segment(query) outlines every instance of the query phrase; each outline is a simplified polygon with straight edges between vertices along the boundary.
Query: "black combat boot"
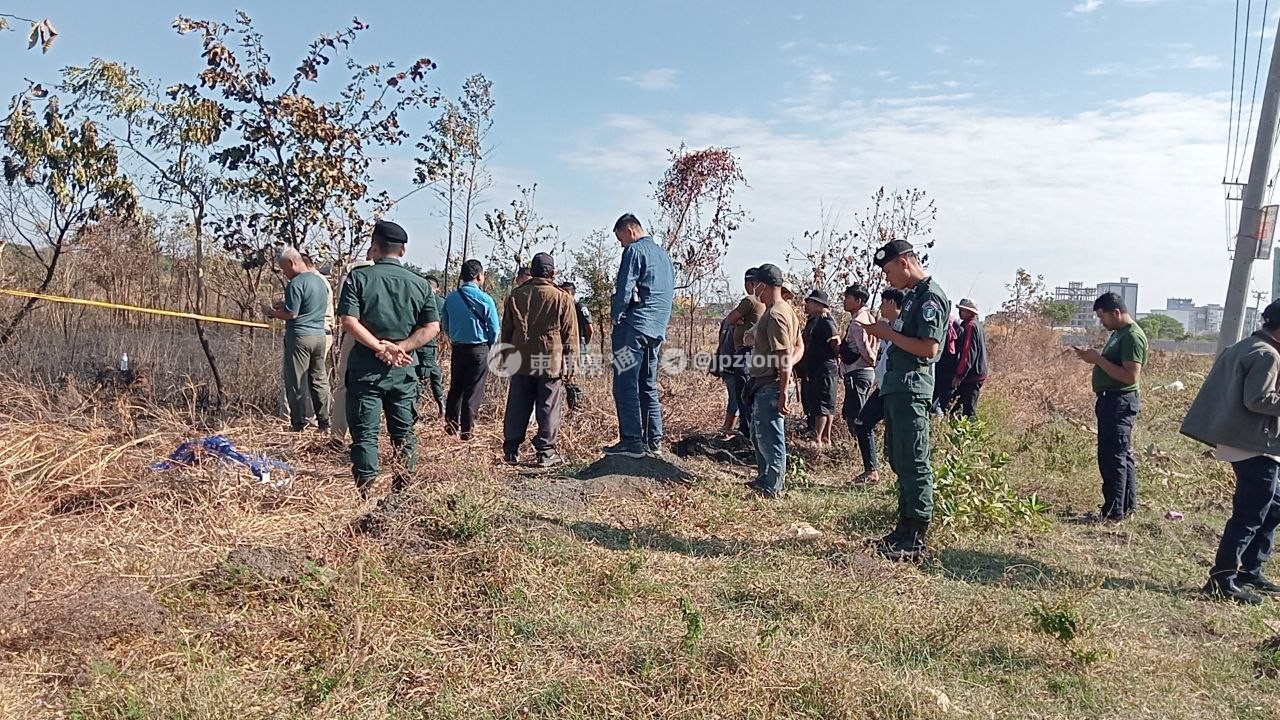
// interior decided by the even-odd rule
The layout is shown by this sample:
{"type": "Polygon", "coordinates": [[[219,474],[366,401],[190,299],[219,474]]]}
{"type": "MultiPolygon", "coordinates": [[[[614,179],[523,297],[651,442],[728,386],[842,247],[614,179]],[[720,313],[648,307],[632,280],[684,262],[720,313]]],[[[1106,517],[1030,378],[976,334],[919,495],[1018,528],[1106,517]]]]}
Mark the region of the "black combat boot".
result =
{"type": "Polygon", "coordinates": [[[1241,573],[1236,576],[1237,584],[1257,594],[1267,596],[1280,597],[1280,586],[1260,574],[1254,575],[1241,573]]]}
{"type": "Polygon", "coordinates": [[[900,541],[907,530],[907,519],[903,517],[899,516],[896,525],[892,531],[879,539],[877,543],[877,549],[895,545],[900,541]]]}
{"type": "Polygon", "coordinates": [[[927,549],[926,540],[929,525],[929,521],[915,518],[905,518],[906,530],[895,542],[884,545],[879,550],[881,555],[890,560],[916,563],[922,560],[927,549]]]}

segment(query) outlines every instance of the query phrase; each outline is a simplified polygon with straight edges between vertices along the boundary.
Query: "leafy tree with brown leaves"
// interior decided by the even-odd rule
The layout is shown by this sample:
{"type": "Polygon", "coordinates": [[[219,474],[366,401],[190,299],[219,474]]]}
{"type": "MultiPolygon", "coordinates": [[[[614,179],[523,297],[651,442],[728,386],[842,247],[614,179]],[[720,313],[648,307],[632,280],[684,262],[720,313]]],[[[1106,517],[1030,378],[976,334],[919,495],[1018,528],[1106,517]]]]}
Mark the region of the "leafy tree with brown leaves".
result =
{"type": "Polygon", "coordinates": [[[39,45],[43,53],[48,53],[58,33],[48,18],[37,20],[20,17],[12,14],[0,13],[0,31],[9,30],[12,20],[29,24],[28,37],[28,49],[32,49],[39,45]]]}
{"type": "MultiPolygon", "coordinates": [[[[205,222],[222,187],[209,171],[208,157],[230,122],[230,112],[215,101],[200,97],[191,86],[176,86],[165,91],[158,84],[143,80],[134,68],[96,58],[86,66],[65,68],[62,90],[75,98],[75,105],[98,117],[104,130],[112,133],[115,143],[142,167],[146,184],[154,200],[181,208],[189,215],[195,259],[195,287],[190,302],[193,313],[203,314],[205,304],[204,268],[205,222]]],[[[197,335],[210,368],[219,405],[226,395],[213,350],[201,321],[194,321],[197,335]]]]}
{"type": "Polygon", "coordinates": [[[266,263],[272,248],[261,244],[263,238],[309,250],[316,256],[346,263],[367,238],[368,217],[381,215],[393,203],[386,192],[370,194],[371,148],[401,145],[409,135],[401,121],[407,113],[436,104],[440,96],[426,82],[436,63],[423,57],[402,71],[393,63],[363,64],[349,58],[344,65],[350,76],[336,98],[324,101],[308,95],[305,88],[318,82],[322,69],[334,62],[369,26],[357,19],[337,33],[322,35],[312,42],[290,78],[282,82],[272,74],[265,40],[246,13],[238,12],[233,26],[216,21],[179,17],[173,24],[178,33],[199,35],[207,67],[198,74],[198,86],[176,85],[170,92],[216,101],[231,116],[225,143],[211,157],[229,194],[253,208],[210,224],[227,247],[250,263],[266,263]]]}
{"type": "Polygon", "coordinates": [[[694,328],[698,305],[716,284],[732,235],[747,218],[746,212],[734,200],[735,190],[747,184],[737,159],[727,147],[713,147],[691,151],[682,146],[670,152],[671,163],[657,187],[655,195],[661,213],[659,241],[670,255],[675,266],[678,291],[683,290],[683,299],[677,296],[677,304],[685,308],[688,321],[687,353],[693,354],[694,328]]]}
{"type": "MultiPolygon", "coordinates": [[[[3,172],[6,188],[0,199],[0,218],[5,234],[21,242],[22,252],[44,269],[34,292],[45,293],[54,280],[61,257],[82,229],[110,215],[126,218],[135,217],[138,211],[138,192],[120,168],[116,146],[100,134],[98,124],[88,118],[77,121],[72,110],[64,110],[57,96],[43,98],[43,110],[36,109],[36,101],[46,94],[34,86],[14,97],[3,127],[3,172]]],[[[0,346],[5,345],[39,300],[28,298],[0,332],[0,346]]]]}

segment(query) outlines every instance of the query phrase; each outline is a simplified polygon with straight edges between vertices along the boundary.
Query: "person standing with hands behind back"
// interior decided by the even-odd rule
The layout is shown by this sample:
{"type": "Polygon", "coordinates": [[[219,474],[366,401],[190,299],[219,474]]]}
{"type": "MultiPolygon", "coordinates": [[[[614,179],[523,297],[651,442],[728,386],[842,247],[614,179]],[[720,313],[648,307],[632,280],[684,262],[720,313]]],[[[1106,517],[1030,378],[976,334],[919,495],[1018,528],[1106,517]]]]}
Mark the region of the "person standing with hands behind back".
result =
{"type": "Polygon", "coordinates": [[[354,481],[362,496],[367,494],[379,471],[378,444],[381,423],[384,414],[392,446],[400,456],[392,486],[394,492],[406,488],[415,466],[415,438],[413,433],[420,389],[412,367],[415,351],[437,336],[441,324],[430,283],[401,264],[408,236],[397,223],[379,221],[374,226],[370,255],[373,265],[352,270],[343,286],[338,309],[344,331],[356,338],[347,369],[347,418],[352,439],[351,454],[354,481]]]}
{"type": "Polygon", "coordinates": [[[1085,518],[1091,522],[1120,522],[1136,511],[1137,491],[1136,462],[1131,449],[1132,433],[1140,407],[1138,392],[1142,367],[1147,362],[1148,342],[1144,331],[1131,317],[1123,299],[1115,293],[1105,293],[1094,302],[1094,310],[1101,324],[1112,333],[1101,352],[1091,348],[1072,348],[1078,358],[1093,366],[1091,382],[1097,398],[1095,406],[1097,421],[1097,458],[1102,481],[1103,503],[1097,516],[1085,518]]]}

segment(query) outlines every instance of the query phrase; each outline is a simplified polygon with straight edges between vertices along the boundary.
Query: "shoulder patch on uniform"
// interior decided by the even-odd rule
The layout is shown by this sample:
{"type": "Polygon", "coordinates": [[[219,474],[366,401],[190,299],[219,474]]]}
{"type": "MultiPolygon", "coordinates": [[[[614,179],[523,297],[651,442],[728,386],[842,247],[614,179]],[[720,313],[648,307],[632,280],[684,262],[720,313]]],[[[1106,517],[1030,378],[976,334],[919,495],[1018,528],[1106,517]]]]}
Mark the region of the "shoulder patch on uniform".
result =
{"type": "Polygon", "coordinates": [[[922,316],[926,321],[933,322],[938,319],[942,312],[942,305],[937,299],[929,298],[922,303],[922,316]]]}

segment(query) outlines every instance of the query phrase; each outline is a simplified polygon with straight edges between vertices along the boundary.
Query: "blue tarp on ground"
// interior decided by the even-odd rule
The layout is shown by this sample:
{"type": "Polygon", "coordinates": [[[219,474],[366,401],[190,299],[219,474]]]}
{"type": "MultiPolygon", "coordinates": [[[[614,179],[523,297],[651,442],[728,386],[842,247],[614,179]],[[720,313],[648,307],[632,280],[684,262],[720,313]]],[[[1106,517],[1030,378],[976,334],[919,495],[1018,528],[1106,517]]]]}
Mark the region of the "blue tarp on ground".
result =
{"type": "Polygon", "coordinates": [[[286,463],[269,458],[264,454],[252,457],[238,451],[224,435],[214,435],[209,437],[189,439],[181,443],[169,457],[150,466],[153,471],[166,471],[175,467],[195,465],[202,457],[213,456],[248,467],[260,482],[270,483],[280,486],[288,483],[287,478],[292,477],[294,470],[286,463]]]}

